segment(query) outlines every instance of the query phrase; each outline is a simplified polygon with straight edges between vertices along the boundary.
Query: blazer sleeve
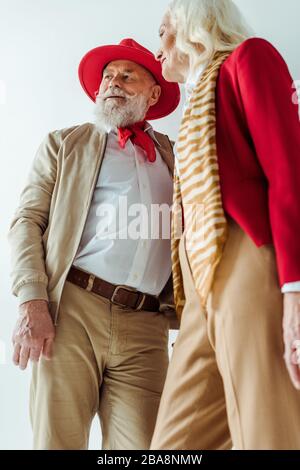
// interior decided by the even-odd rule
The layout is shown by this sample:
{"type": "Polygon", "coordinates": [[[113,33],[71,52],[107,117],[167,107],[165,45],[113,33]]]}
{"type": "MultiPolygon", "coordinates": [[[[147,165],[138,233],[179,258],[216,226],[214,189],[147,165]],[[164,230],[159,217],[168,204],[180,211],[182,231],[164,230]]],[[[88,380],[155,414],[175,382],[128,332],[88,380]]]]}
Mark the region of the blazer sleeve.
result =
{"type": "Polygon", "coordinates": [[[300,125],[298,108],[293,99],[294,90],[292,78],[285,62],[277,50],[267,41],[255,38],[245,42],[237,56],[236,69],[240,97],[249,131],[249,136],[256,151],[257,157],[268,182],[269,206],[270,220],[277,260],[279,278],[281,285],[300,280],[300,125]]]}
{"type": "Polygon", "coordinates": [[[12,294],[17,296],[20,304],[27,301],[37,299],[49,300],[47,291],[48,279],[45,267],[45,256],[42,239],[44,233],[47,227],[53,189],[56,181],[57,155],[59,146],[57,132],[48,134],[39,147],[31,167],[26,184],[21,194],[19,205],[14,215],[9,228],[8,238],[11,248],[11,266],[12,294]]]}

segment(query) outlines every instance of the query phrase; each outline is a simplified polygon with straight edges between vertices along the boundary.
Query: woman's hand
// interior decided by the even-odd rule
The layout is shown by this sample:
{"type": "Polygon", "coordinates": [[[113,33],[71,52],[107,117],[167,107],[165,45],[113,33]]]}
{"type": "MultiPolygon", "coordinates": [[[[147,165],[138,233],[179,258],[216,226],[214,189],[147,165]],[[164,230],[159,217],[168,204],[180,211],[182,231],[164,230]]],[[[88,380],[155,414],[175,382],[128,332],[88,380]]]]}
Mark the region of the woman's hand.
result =
{"type": "Polygon", "coordinates": [[[297,390],[300,390],[300,293],[286,293],[284,296],[284,305],[283,328],[283,334],[285,349],[284,359],[291,379],[293,384],[297,390]]]}

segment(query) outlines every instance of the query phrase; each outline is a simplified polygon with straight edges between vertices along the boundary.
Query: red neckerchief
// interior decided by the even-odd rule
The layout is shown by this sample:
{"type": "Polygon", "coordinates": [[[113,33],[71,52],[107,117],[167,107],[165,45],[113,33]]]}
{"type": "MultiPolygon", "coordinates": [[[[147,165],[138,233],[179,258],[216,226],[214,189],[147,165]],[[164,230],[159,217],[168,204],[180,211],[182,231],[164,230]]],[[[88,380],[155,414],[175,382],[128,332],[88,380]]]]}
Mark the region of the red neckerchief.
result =
{"type": "Polygon", "coordinates": [[[132,125],[124,128],[118,128],[118,139],[120,147],[124,150],[127,140],[128,142],[129,137],[133,143],[141,147],[145,151],[147,155],[148,161],[152,163],[156,161],[156,155],[155,146],[153,141],[146,131],[144,131],[145,125],[145,121],[132,125]]]}

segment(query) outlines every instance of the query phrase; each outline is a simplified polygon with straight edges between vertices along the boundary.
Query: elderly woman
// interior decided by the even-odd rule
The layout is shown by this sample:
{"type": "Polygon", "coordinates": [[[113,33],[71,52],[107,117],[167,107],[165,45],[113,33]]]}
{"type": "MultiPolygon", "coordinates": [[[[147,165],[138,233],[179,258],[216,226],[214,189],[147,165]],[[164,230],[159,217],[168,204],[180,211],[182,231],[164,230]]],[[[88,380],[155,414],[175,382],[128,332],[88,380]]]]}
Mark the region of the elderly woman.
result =
{"type": "Polygon", "coordinates": [[[293,101],[292,79],[284,60],[271,44],[262,39],[251,38],[238,10],[231,0],[175,0],[171,4],[160,26],[161,46],[156,58],[162,62],[164,78],[186,84],[187,98],[178,139],[173,214],[172,254],[175,301],[181,324],[163,394],[152,444],[152,449],[228,449],[233,445],[238,449],[300,449],[300,443],[300,212],[300,127],[297,107],[293,101]]]}

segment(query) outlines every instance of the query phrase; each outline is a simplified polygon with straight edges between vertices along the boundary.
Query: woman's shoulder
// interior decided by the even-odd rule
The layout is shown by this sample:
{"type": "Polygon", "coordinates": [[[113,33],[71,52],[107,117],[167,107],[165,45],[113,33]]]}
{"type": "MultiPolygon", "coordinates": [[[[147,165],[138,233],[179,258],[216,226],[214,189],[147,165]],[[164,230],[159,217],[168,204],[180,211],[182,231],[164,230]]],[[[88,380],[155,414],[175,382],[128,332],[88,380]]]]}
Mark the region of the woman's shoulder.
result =
{"type": "Polygon", "coordinates": [[[227,71],[231,75],[237,74],[241,67],[244,70],[252,69],[252,71],[260,69],[281,67],[286,64],[283,58],[275,47],[270,42],[262,38],[254,37],[246,40],[237,47],[223,64],[223,72],[227,71]]]}
{"type": "Polygon", "coordinates": [[[246,40],[237,47],[230,56],[229,58],[231,62],[237,62],[247,60],[254,63],[262,60],[263,61],[266,59],[271,57],[282,58],[280,54],[276,48],[267,40],[263,38],[253,37],[246,40]]]}

